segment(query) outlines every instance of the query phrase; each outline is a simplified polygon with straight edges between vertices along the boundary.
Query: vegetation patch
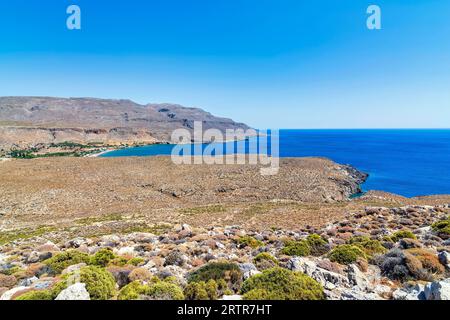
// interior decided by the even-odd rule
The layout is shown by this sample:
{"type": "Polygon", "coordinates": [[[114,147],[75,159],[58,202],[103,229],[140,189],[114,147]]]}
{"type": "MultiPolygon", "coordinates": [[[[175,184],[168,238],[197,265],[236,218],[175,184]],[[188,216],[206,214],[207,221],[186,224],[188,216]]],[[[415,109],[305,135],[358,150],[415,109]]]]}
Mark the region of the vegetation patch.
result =
{"type": "Polygon", "coordinates": [[[67,250],[67,251],[59,253],[48,259],[43,262],[45,264],[50,268],[52,274],[59,274],[65,269],[71,265],[82,263],[88,264],[90,262],[90,258],[88,254],[81,252],[77,250],[67,250]]]}
{"type": "Polygon", "coordinates": [[[0,232],[0,245],[6,244],[17,240],[23,240],[32,238],[44,235],[45,234],[56,230],[56,228],[52,226],[42,226],[35,229],[28,228],[24,229],[17,230],[11,231],[0,232]]]}
{"type": "Polygon", "coordinates": [[[247,246],[252,248],[255,249],[259,247],[263,246],[263,242],[254,238],[255,237],[247,236],[241,236],[237,241],[238,245],[241,247],[247,247],[247,246]]]}
{"type": "Polygon", "coordinates": [[[432,230],[440,237],[444,239],[446,239],[450,238],[450,216],[449,218],[437,222],[432,225],[432,230]]]}
{"type": "Polygon", "coordinates": [[[348,244],[342,244],[344,245],[339,245],[334,248],[329,254],[329,257],[330,261],[335,262],[346,265],[356,262],[358,258],[365,258],[366,256],[362,249],[361,248],[357,246],[348,244]]]}
{"type": "Polygon", "coordinates": [[[188,278],[188,282],[207,282],[211,279],[217,281],[224,280],[228,287],[229,288],[235,291],[238,291],[242,282],[242,272],[239,267],[239,266],[233,263],[225,262],[214,262],[201,267],[197,270],[189,274],[188,278]]]}
{"type": "Polygon", "coordinates": [[[284,247],[281,251],[281,253],[286,255],[293,256],[309,256],[311,253],[311,249],[308,242],[309,241],[303,240],[299,241],[286,241],[284,247]]]}
{"type": "Polygon", "coordinates": [[[270,254],[266,252],[262,252],[257,255],[254,259],[254,263],[258,270],[260,270],[260,271],[272,268],[276,266],[278,266],[279,262],[278,261],[275,257],[270,254]]]}
{"type": "Polygon", "coordinates": [[[399,230],[390,236],[393,242],[397,242],[402,239],[407,238],[412,239],[416,239],[416,236],[409,230],[399,230]]]}
{"type": "Polygon", "coordinates": [[[315,280],[304,274],[277,267],[266,270],[259,274],[249,278],[243,283],[241,291],[244,299],[249,300],[321,300],[325,298],[322,286],[315,280]]]}

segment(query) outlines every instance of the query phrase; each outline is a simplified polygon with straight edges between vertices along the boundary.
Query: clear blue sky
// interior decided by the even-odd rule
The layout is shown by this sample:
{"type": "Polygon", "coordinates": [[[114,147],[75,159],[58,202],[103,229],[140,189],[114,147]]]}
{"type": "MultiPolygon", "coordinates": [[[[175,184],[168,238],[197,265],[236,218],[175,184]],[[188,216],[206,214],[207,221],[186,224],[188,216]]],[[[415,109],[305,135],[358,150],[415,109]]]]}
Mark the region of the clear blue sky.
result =
{"type": "Polygon", "coordinates": [[[450,127],[450,1],[436,0],[390,0],[386,1],[340,0],[331,1],[271,0],[70,0],[16,0],[0,2],[0,95],[85,96],[111,98],[128,98],[141,103],[154,102],[170,102],[203,108],[215,114],[230,117],[259,128],[315,128],[450,127]],[[66,27],[66,7],[77,3],[82,9],[82,31],[69,31],[66,27]],[[382,30],[372,32],[366,28],[366,8],[372,3],[382,8],[382,30]]]}

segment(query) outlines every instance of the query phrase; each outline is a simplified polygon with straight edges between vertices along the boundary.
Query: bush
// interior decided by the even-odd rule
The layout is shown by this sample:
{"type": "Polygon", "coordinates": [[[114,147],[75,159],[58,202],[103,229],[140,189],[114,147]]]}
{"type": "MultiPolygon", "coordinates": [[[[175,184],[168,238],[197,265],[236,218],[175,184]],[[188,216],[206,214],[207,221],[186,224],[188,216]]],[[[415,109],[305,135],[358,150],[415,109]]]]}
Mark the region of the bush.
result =
{"type": "Polygon", "coordinates": [[[387,252],[387,249],[382,245],[380,241],[371,239],[368,237],[352,237],[348,242],[348,244],[351,244],[357,246],[363,250],[367,256],[371,257],[375,255],[376,254],[383,254],[387,252]]]}
{"type": "Polygon", "coordinates": [[[271,269],[266,270],[261,273],[251,277],[244,282],[241,291],[244,299],[248,300],[253,299],[258,300],[262,299],[279,300],[320,300],[324,299],[324,294],[322,286],[318,282],[306,275],[298,272],[294,272],[283,268],[276,267],[271,269]]]}
{"type": "Polygon", "coordinates": [[[413,248],[411,249],[405,250],[407,253],[412,255],[418,259],[421,262],[422,266],[428,273],[433,274],[441,274],[445,272],[445,267],[441,264],[437,255],[433,252],[425,249],[417,248],[413,248]]]}
{"type": "Polygon", "coordinates": [[[364,253],[358,246],[347,244],[342,244],[344,245],[339,245],[334,248],[329,254],[329,257],[330,261],[334,262],[338,262],[338,263],[347,265],[355,262],[359,258],[365,258],[365,254],[364,253]]]}
{"type": "Polygon", "coordinates": [[[310,234],[306,239],[307,242],[310,248],[310,251],[313,256],[321,256],[325,254],[330,251],[330,247],[327,241],[317,234],[310,234]]]}
{"type": "Polygon", "coordinates": [[[156,300],[184,300],[184,295],[182,289],[178,286],[176,284],[165,281],[160,281],[149,286],[145,294],[147,299],[156,300]]]}
{"type": "Polygon", "coordinates": [[[449,218],[437,222],[432,225],[432,230],[440,237],[444,239],[446,239],[450,237],[450,216],[449,218]]]}
{"type": "Polygon", "coordinates": [[[206,284],[203,280],[199,282],[190,282],[186,287],[185,286],[184,293],[186,300],[208,300],[210,299],[208,293],[206,289],[206,284]]]}
{"type": "Polygon", "coordinates": [[[30,291],[23,294],[16,298],[15,300],[53,300],[53,298],[52,293],[48,290],[33,290],[35,291],[30,291]]]}
{"type": "Polygon", "coordinates": [[[148,285],[143,285],[138,281],[132,282],[121,289],[118,296],[118,300],[135,300],[139,299],[152,300],[184,300],[183,290],[177,285],[173,283],[165,281],[162,281],[156,278],[154,278],[153,282],[148,285]]]}
{"type": "Polygon", "coordinates": [[[17,282],[17,281],[16,277],[12,275],[8,275],[0,274],[0,287],[4,287],[9,288],[13,287],[17,282]]]}
{"type": "Polygon", "coordinates": [[[288,241],[286,242],[284,247],[281,252],[283,254],[291,256],[307,256],[311,254],[311,249],[307,241],[305,240],[301,240],[303,241],[288,241]]]}
{"type": "Polygon", "coordinates": [[[270,254],[266,252],[262,252],[257,255],[254,259],[254,263],[258,270],[260,270],[260,271],[272,268],[276,266],[278,266],[279,263],[277,259],[270,254]]]}
{"type": "Polygon", "coordinates": [[[79,251],[75,250],[69,250],[64,252],[59,253],[43,262],[45,264],[50,268],[52,274],[59,274],[65,269],[71,265],[82,263],[88,264],[90,260],[88,255],[79,251]]]}
{"type": "Polygon", "coordinates": [[[233,263],[225,262],[213,262],[205,265],[188,275],[188,282],[199,282],[203,281],[205,283],[211,279],[215,280],[216,282],[222,279],[226,282],[229,288],[236,291],[239,290],[242,280],[242,272],[239,267],[239,266],[233,263]]]}
{"type": "Polygon", "coordinates": [[[134,266],[138,266],[144,263],[146,261],[143,258],[139,257],[133,257],[135,258],[131,258],[127,263],[134,266]]]}
{"type": "Polygon", "coordinates": [[[116,284],[113,275],[104,269],[97,266],[86,266],[77,271],[64,275],[61,282],[57,283],[52,290],[52,295],[55,297],[63,290],[72,284],[78,282],[86,284],[86,290],[89,292],[91,300],[107,300],[113,297],[116,292],[116,284]]]}
{"type": "Polygon", "coordinates": [[[400,230],[396,232],[390,237],[394,243],[402,239],[407,238],[412,239],[416,239],[416,236],[409,230],[400,230]]]}
{"type": "Polygon", "coordinates": [[[103,248],[99,250],[91,257],[90,262],[93,265],[104,267],[105,267],[113,260],[117,258],[110,248],[103,248]]]}
{"type": "Polygon", "coordinates": [[[399,249],[394,249],[379,258],[377,264],[379,265],[383,275],[395,280],[403,281],[414,280],[432,281],[434,279],[434,275],[444,272],[444,267],[439,262],[437,257],[431,252],[427,250],[415,248],[416,249],[410,249],[403,251],[399,249]]]}
{"type": "Polygon", "coordinates": [[[143,285],[138,281],[133,281],[122,288],[119,292],[117,299],[120,300],[138,300],[141,295],[145,295],[148,289],[148,286],[144,285],[143,285]]]}
{"type": "Polygon", "coordinates": [[[187,285],[184,291],[184,293],[186,300],[217,300],[219,296],[223,294],[223,288],[220,287],[223,285],[218,284],[216,281],[212,279],[205,283],[204,281],[198,282],[192,282],[187,285]]]}
{"type": "Polygon", "coordinates": [[[252,248],[255,249],[259,247],[263,246],[263,242],[262,242],[258,240],[253,237],[249,236],[242,236],[244,237],[240,237],[237,242],[240,247],[247,247],[247,246],[252,248]]]}
{"type": "Polygon", "coordinates": [[[133,270],[132,270],[128,276],[128,277],[131,282],[135,281],[146,282],[150,281],[153,277],[152,273],[148,270],[144,268],[137,268],[133,270]]]}

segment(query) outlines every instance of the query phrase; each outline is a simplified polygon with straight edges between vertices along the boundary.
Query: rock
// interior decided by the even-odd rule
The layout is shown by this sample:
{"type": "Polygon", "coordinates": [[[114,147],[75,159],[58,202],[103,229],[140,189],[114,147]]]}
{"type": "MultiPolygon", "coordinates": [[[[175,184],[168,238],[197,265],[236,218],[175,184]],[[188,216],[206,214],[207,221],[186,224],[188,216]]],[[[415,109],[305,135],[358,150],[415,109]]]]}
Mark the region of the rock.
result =
{"type": "Polygon", "coordinates": [[[255,265],[251,263],[243,263],[239,264],[240,271],[242,271],[244,280],[248,279],[249,278],[254,275],[261,273],[262,272],[258,271],[255,265]]]}
{"type": "Polygon", "coordinates": [[[62,275],[63,275],[77,271],[83,267],[87,266],[86,265],[86,263],[78,263],[80,264],[71,265],[62,271],[62,275]]]}
{"type": "Polygon", "coordinates": [[[11,300],[12,297],[17,293],[21,291],[25,291],[30,288],[23,286],[19,286],[21,287],[16,287],[5,292],[4,292],[0,298],[0,300],[11,300]]]}
{"type": "Polygon", "coordinates": [[[57,245],[50,241],[49,241],[44,244],[40,246],[39,246],[35,249],[40,252],[55,252],[60,251],[59,247],[57,245]]]}
{"type": "Polygon", "coordinates": [[[134,247],[128,246],[124,247],[122,247],[114,251],[120,256],[130,256],[132,257],[136,255],[136,253],[134,247]]]}
{"type": "Polygon", "coordinates": [[[30,286],[34,283],[39,280],[36,276],[34,276],[32,277],[20,280],[18,284],[20,285],[18,286],[23,286],[28,287],[30,286]]]}
{"type": "Polygon", "coordinates": [[[357,287],[359,290],[364,291],[368,291],[372,288],[369,281],[366,277],[359,269],[355,264],[352,264],[348,266],[347,270],[348,278],[351,284],[357,287]]]}
{"type": "Polygon", "coordinates": [[[351,290],[343,290],[341,294],[341,299],[344,300],[383,300],[383,298],[378,295],[379,294],[373,293],[368,293],[361,291],[353,289],[349,289],[351,290]]]}
{"type": "Polygon", "coordinates": [[[423,300],[425,299],[424,290],[424,286],[421,284],[417,284],[415,285],[410,287],[400,288],[394,291],[392,295],[393,299],[396,300],[423,300]]]}
{"type": "Polygon", "coordinates": [[[185,265],[188,259],[186,256],[177,251],[173,251],[169,253],[165,259],[164,264],[164,266],[174,265],[175,266],[181,266],[185,265]]]}
{"type": "Polygon", "coordinates": [[[57,296],[55,300],[90,300],[90,296],[85,287],[85,283],[77,283],[75,284],[70,286],[66,289],[60,292],[58,296],[57,296]]]}
{"type": "Polygon", "coordinates": [[[36,251],[32,251],[28,256],[26,259],[26,261],[28,264],[35,263],[41,261],[40,257],[40,253],[36,251]]]}
{"type": "Polygon", "coordinates": [[[231,301],[235,301],[242,300],[242,296],[240,295],[224,295],[221,300],[231,301]]]}
{"type": "Polygon", "coordinates": [[[86,239],[79,237],[72,239],[67,242],[66,242],[64,246],[67,248],[78,248],[82,245],[87,243],[86,239]]]}
{"type": "Polygon", "coordinates": [[[425,286],[424,292],[426,300],[450,300],[450,278],[440,281],[436,281],[425,286]]]}
{"type": "Polygon", "coordinates": [[[317,281],[324,286],[324,288],[328,290],[332,290],[336,287],[350,287],[350,284],[348,278],[344,276],[337,273],[326,270],[318,267],[316,263],[306,258],[300,257],[294,257],[289,260],[287,264],[287,268],[294,271],[298,271],[306,274],[317,281]]]}
{"type": "Polygon", "coordinates": [[[450,253],[446,251],[443,251],[438,254],[439,261],[448,269],[450,269],[450,253]]]}
{"type": "Polygon", "coordinates": [[[6,275],[0,274],[0,287],[4,287],[9,288],[13,287],[17,282],[17,280],[15,276],[11,275],[6,275]]]}

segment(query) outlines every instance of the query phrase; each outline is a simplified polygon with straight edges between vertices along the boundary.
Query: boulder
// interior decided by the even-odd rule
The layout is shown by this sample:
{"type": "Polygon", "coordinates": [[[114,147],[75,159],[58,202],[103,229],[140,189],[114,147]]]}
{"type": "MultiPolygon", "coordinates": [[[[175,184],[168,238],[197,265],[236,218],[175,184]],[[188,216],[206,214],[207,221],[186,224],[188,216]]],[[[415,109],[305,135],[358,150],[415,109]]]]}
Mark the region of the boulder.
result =
{"type": "Polygon", "coordinates": [[[400,288],[396,290],[392,293],[392,296],[394,300],[423,300],[425,299],[424,290],[424,286],[421,284],[416,284],[416,285],[408,287],[400,288]]]}
{"type": "Polygon", "coordinates": [[[90,300],[90,296],[85,287],[85,283],[77,283],[70,286],[64,290],[59,293],[55,300],[90,300]]]}
{"type": "Polygon", "coordinates": [[[349,287],[351,286],[348,278],[340,274],[323,269],[317,266],[315,262],[306,258],[300,257],[294,257],[289,260],[287,264],[288,269],[295,271],[301,272],[306,274],[317,281],[322,284],[325,289],[330,290],[334,289],[336,287],[349,287]]]}
{"type": "Polygon", "coordinates": [[[426,300],[450,300],[450,278],[440,281],[436,281],[426,285],[425,288],[424,292],[426,300]]]}
{"type": "Polygon", "coordinates": [[[349,282],[354,286],[356,286],[358,290],[363,291],[369,291],[373,288],[372,287],[369,280],[367,278],[360,270],[355,264],[352,264],[347,267],[347,273],[349,282]]]}
{"type": "Polygon", "coordinates": [[[443,251],[439,253],[438,257],[440,262],[448,269],[450,269],[450,253],[446,251],[443,251]]]}
{"type": "Polygon", "coordinates": [[[20,287],[16,287],[5,292],[4,292],[0,298],[0,300],[11,300],[12,297],[17,293],[21,291],[25,291],[29,289],[28,287],[22,286],[18,286],[20,287]]]}

